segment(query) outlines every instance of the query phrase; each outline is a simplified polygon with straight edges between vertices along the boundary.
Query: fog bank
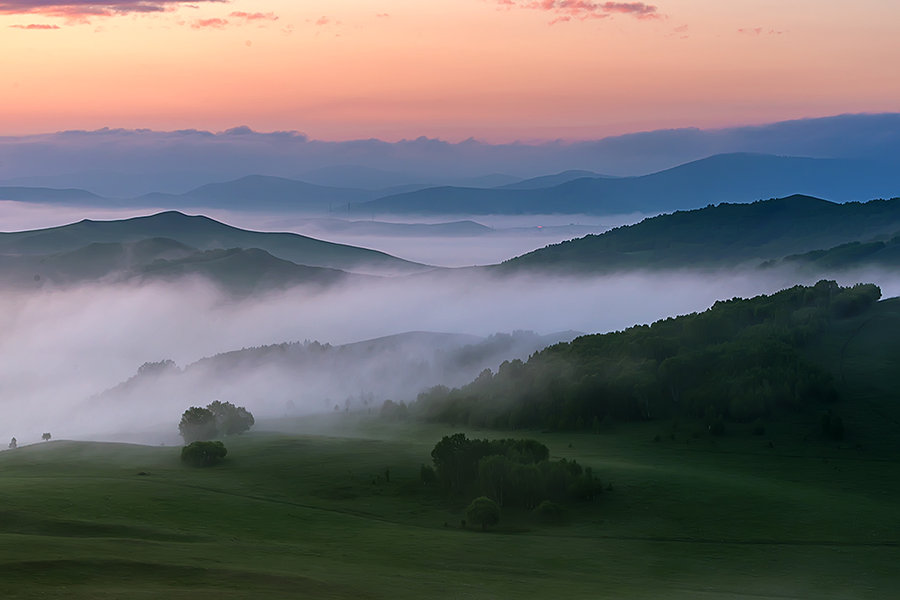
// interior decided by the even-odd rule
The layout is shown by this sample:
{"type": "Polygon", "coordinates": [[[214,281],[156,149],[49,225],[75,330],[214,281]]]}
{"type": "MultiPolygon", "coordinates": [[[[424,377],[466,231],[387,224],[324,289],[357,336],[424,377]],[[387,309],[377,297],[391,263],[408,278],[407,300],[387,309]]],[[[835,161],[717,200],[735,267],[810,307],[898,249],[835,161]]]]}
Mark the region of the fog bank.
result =
{"type": "MultiPolygon", "coordinates": [[[[130,378],[143,363],[170,359],[182,366],[221,352],[288,341],[314,340],[337,345],[409,331],[444,332],[486,336],[499,331],[532,330],[540,334],[564,331],[604,332],[679,314],[705,310],[717,300],[772,292],[797,283],[813,283],[815,278],[798,279],[794,273],[779,272],[633,274],[587,278],[524,276],[497,280],[478,272],[465,271],[368,282],[313,294],[301,288],[235,302],[225,298],[201,280],[138,286],[87,286],[67,291],[30,294],[0,293],[0,350],[5,358],[0,365],[0,409],[2,413],[0,439],[16,436],[21,441],[36,440],[46,430],[58,438],[86,437],[98,432],[139,431],[157,423],[173,432],[182,411],[191,404],[205,405],[216,397],[185,398],[181,406],[165,406],[164,399],[139,409],[122,404],[93,411],[89,398],[130,378]]],[[[900,294],[897,277],[873,272],[840,277],[841,285],[870,280],[882,285],[885,297],[900,294]]],[[[299,393],[295,406],[311,412],[325,408],[324,400],[342,397],[322,388],[314,399],[299,393]]],[[[244,405],[263,416],[276,416],[262,401],[248,398],[244,405]]],[[[267,397],[267,378],[251,372],[259,400],[267,397]]],[[[407,375],[386,370],[380,377],[403,379],[407,375]]],[[[285,398],[285,389],[272,389],[270,394],[285,398]]],[[[333,373],[335,379],[348,377],[346,373],[333,373]]]]}

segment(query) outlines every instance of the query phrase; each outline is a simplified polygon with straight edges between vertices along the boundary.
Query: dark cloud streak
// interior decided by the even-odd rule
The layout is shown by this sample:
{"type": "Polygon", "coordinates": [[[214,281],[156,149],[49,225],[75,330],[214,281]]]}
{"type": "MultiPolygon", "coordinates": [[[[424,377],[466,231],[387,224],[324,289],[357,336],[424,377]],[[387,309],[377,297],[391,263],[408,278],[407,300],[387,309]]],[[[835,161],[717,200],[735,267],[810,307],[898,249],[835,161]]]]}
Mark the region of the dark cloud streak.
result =
{"type": "Polygon", "coordinates": [[[617,14],[629,15],[641,20],[656,19],[661,17],[657,6],[641,2],[593,2],[586,0],[497,0],[498,4],[511,8],[517,8],[546,11],[557,16],[550,23],[564,22],[573,20],[605,19],[617,14]]]}
{"type": "Polygon", "coordinates": [[[13,1],[0,1],[0,14],[38,14],[55,17],[62,17],[70,19],[85,19],[91,17],[103,17],[139,13],[156,13],[174,9],[180,6],[196,7],[197,2],[212,2],[221,3],[229,0],[61,0],[17,0],[13,1]]]}

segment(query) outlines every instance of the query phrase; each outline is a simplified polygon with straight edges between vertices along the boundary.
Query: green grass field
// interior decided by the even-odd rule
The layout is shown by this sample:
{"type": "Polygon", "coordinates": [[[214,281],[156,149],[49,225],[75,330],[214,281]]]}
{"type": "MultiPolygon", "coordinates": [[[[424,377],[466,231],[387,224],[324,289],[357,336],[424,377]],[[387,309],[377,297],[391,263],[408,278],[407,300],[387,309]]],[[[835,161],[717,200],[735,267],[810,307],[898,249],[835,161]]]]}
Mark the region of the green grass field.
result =
{"type": "MultiPolygon", "coordinates": [[[[262,595],[283,598],[892,598],[899,583],[900,527],[898,463],[851,446],[799,441],[776,432],[763,438],[736,431],[724,438],[692,438],[689,427],[654,443],[659,424],[629,425],[598,435],[533,434],[550,446],[553,456],[576,458],[614,485],[598,502],[574,507],[565,526],[540,526],[526,513],[505,512],[500,526],[489,532],[459,529],[462,507],[449,505],[418,482],[418,465],[428,461],[431,446],[450,429],[369,424],[335,437],[259,432],[227,440],[230,455],[222,465],[208,469],[185,468],[178,460],[179,449],[60,441],[0,453],[0,585],[4,598],[246,598],[262,595]],[[384,467],[390,467],[391,483],[384,482],[384,467]]],[[[467,432],[485,438],[489,432],[467,432]]]]}

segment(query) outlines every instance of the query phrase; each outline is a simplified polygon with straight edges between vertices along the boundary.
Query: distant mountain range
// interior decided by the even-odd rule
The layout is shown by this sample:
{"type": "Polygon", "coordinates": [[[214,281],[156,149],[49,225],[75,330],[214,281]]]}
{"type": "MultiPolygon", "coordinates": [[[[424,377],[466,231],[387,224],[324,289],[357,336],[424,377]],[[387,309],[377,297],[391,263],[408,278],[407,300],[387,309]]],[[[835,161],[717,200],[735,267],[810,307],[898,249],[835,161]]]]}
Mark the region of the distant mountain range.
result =
{"type": "MultiPolygon", "coordinates": [[[[293,178],[324,186],[375,190],[410,184],[497,187],[522,179],[574,169],[619,176],[642,176],[713,155],[739,152],[820,158],[900,161],[900,113],[878,114],[848,114],[717,129],[681,128],[638,132],[586,141],[515,142],[496,145],[471,139],[454,143],[427,137],[389,142],[373,139],[334,142],[315,140],[294,132],[263,133],[242,126],[217,133],[194,130],[167,131],[108,129],[0,137],[0,185],[87,189],[101,196],[131,198],[151,192],[182,193],[206,183],[256,174],[293,178]]],[[[795,189],[759,197],[805,192],[837,200],[813,190],[795,189]]]]}
{"type": "MultiPolygon", "coordinates": [[[[716,155],[656,173],[635,177],[609,177],[582,170],[573,170],[493,187],[426,187],[423,183],[380,189],[324,186],[285,178],[257,175],[201,186],[183,194],[153,193],[129,200],[104,198],[83,190],[15,187],[0,187],[0,199],[91,206],[186,208],[262,211],[339,216],[348,214],[360,217],[428,215],[474,215],[571,214],[604,215],[641,213],[653,214],[700,207],[721,202],[746,202],[801,193],[840,202],[900,196],[900,169],[896,163],[864,159],[818,159],[742,153],[716,155]]],[[[501,175],[484,180],[509,180],[501,175]]]]}
{"type": "MultiPolygon", "coordinates": [[[[751,154],[717,155],[646,176],[616,178],[580,177],[547,187],[518,184],[495,189],[439,187],[404,193],[350,205],[350,213],[365,215],[417,214],[421,215],[546,214],[586,214],[597,215],[664,212],[701,207],[711,203],[730,202],[747,202],[799,193],[824,197],[834,201],[864,201],[874,198],[900,196],[900,171],[892,164],[858,160],[801,158],[751,154]]],[[[553,183],[554,178],[544,180],[553,183]]]]}
{"type": "MultiPolygon", "coordinates": [[[[174,211],[116,221],[83,221],[55,228],[0,234],[0,283],[25,289],[68,285],[91,281],[132,281],[171,280],[186,276],[201,276],[238,295],[303,284],[325,285],[347,280],[348,274],[402,275],[431,272],[432,267],[403,260],[381,252],[327,242],[292,233],[267,233],[244,230],[201,216],[189,216],[174,211]]],[[[567,273],[603,273],[651,269],[704,269],[787,266],[825,275],[835,271],[871,266],[883,267],[900,265],[900,198],[839,204],[808,196],[797,195],[745,204],[722,203],[704,208],[661,215],[602,233],[547,246],[494,266],[478,268],[487,272],[508,273],[537,270],[567,273]]],[[[490,229],[473,222],[426,225],[332,221],[325,220],[324,227],[345,227],[357,234],[404,230],[409,235],[494,235],[490,229]]]]}
{"type": "MultiPolygon", "coordinates": [[[[504,272],[538,269],[568,272],[609,272],[642,269],[694,269],[753,266],[790,255],[822,250],[849,243],[893,238],[900,230],[900,199],[838,204],[807,196],[795,196],[743,204],[721,204],[691,211],[681,211],[646,219],[637,224],[616,228],[599,235],[592,235],[543,248],[510,260],[496,267],[487,267],[504,272]]],[[[810,264],[818,255],[819,266],[827,267],[826,254],[811,254],[805,261],[810,264]]],[[[864,248],[889,253],[891,244],[864,248]]],[[[855,266],[865,266],[864,254],[859,252],[855,266]]],[[[840,253],[850,254],[846,249],[829,251],[832,258],[840,253]]]]}

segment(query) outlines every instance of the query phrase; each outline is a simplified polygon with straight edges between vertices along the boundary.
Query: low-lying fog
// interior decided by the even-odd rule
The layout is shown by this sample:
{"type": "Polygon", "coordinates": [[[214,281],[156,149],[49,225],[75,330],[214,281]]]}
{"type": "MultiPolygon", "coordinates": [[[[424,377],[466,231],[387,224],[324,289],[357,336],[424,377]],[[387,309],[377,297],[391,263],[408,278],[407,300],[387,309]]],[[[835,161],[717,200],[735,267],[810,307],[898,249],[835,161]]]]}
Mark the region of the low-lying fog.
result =
{"type": "MultiPolygon", "coordinates": [[[[111,402],[94,397],[133,376],[143,363],[172,359],[180,368],[217,353],[282,342],[312,340],[337,345],[409,331],[443,332],[485,336],[498,332],[532,330],[541,335],[567,331],[604,332],[673,315],[703,310],[719,299],[771,292],[803,281],[787,274],[765,273],[693,274],[689,273],[645,274],[582,278],[520,277],[499,280],[471,270],[374,281],[315,294],[299,289],[236,302],[227,300],[203,281],[137,286],[89,286],[71,290],[22,295],[9,292],[0,293],[0,350],[5,360],[0,361],[0,436],[17,437],[20,443],[37,442],[44,431],[56,438],[128,439],[150,443],[178,443],[176,430],[181,411],[222,398],[245,406],[260,418],[328,410],[347,401],[347,388],[338,384],[354,377],[357,396],[376,408],[385,399],[364,388],[367,381],[379,381],[378,392],[402,401],[414,398],[419,389],[403,389],[401,382],[415,381],[415,385],[458,384],[460,374],[428,368],[432,355],[420,348],[409,351],[416,356],[396,357],[396,363],[366,362],[318,374],[314,385],[287,375],[247,368],[246,385],[232,386],[233,395],[223,398],[215,385],[174,388],[160,387],[158,395],[128,397],[129,401],[111,402]],[[403,369],[418,363],[424,373],[434,373],[433,379],[411,379],[403,369]]],[[[842,284],[875,280],[889,297],[900,292],[896,278],[871,274],[841,278],[842,284]]],[[[232,382],[240,371],[239,365],[227,369],[232,382]]]]}

